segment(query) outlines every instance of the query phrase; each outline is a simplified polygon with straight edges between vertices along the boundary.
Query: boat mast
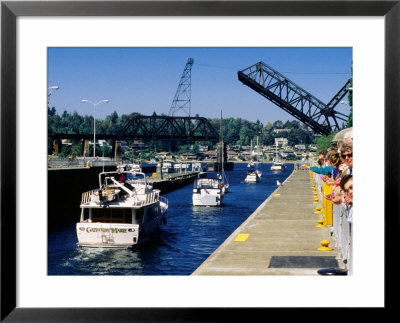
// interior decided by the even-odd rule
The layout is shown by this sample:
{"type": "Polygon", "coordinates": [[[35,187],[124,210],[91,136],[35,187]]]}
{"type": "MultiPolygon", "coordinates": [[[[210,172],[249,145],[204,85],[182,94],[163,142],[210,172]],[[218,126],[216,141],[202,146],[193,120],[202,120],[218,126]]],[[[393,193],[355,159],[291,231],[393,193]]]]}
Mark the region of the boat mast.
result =
{"type": "Polygon", "coordinates": [[[220,126],[220,133],[221,143],[220,141],[221,147],[221,153],[222,159],[221,157],[221,162],[222,176],[224,173],[224,145],[223,141],[222,124],[222,111],[221,109],[220,126]]]}

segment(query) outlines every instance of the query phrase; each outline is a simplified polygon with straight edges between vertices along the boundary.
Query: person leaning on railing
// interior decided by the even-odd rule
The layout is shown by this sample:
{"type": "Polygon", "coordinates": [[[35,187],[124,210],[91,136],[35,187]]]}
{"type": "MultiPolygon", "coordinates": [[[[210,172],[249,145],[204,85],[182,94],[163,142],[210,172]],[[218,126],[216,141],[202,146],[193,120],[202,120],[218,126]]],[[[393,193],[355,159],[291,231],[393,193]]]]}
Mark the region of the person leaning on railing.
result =
{"type": "Polygon", "coordinates": [[[330,159],[332,155],[336,153],[336,149],[330,149],[326,155],[325,164],[327,165],[324,167],[310,166],[303,164],[302,167],[306,168],[315,173],[327,176],[333,173],[333,166],[331,165],[331,161],[330,159]]]}
{"type": "Polygon", "coordinates": [[[343,203],[344,193],[344,192],[340,186],[340,182],[339,184],[335,184],[333,189],[332,192],[331,199],[333,204],[337,205],[341,205],[343,203]]]}
{"type": "Polygon", "coordinates": [[[340,184],[340,180],[342,176],[342,164],[343,164],[341,159],[339,153],[336,152],[330,156],[330,161],[331,165],[333,168],[331,176],[325,179],[325,182],[329,185],[333,185],[340,184]]]}
{"type": "Polygon", "coordinates": [[[346,170],[343,175],[348,174],[353,174],[353,143],[351,142],[344,142],[342,146],[341,147],[341,158],[343,159],[344,163],[346,166],[346,170]]]}
{"type": "Polygon", "coordinates": [[[347,214],[347,218],[349,222],[353,222],[353,216],[352,212],[353,208],[353,180],[352,175],[348,174],[343,177],[340,183],[340,186],[344,193],[343,201],[346,206],[347,214]]]}
{"type": "Polygon", "coordinates": [[[332,186],[332,192],[324,197],[330,200],[332,200],[335,194],[335,189],[334,191],[335,186],[339,184],[342,176],[342,161],[338,152],[337,147],[331,147],[326,155],[327,159],[326,161],[328,166],[324,167],[310,167],[309,169],[314,172],[321,175],[321,178],[327,185],[332,186]]]}

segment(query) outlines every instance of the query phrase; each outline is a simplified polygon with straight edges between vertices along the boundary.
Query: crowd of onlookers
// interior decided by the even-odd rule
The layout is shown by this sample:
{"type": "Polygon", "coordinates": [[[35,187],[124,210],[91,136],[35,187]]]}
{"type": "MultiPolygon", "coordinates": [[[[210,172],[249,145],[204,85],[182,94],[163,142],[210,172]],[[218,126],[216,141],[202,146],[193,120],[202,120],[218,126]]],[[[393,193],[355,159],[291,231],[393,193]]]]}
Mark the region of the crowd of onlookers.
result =
{"type": "Polygon", "coordinates": [[[347,211],[347,220],[352,223],[353,192],[353,135],[352,130],[345,133],[343,141],[337,141],[326,151],[322,151],[318,153],[318,166],[314,166],[310,167],[304,164],[301,166],[304,168],[308,168],[315,173],[319,174],[325,183],[332,186],[332,193],[324,197],[338,205],[345,204],[347,211]]]}

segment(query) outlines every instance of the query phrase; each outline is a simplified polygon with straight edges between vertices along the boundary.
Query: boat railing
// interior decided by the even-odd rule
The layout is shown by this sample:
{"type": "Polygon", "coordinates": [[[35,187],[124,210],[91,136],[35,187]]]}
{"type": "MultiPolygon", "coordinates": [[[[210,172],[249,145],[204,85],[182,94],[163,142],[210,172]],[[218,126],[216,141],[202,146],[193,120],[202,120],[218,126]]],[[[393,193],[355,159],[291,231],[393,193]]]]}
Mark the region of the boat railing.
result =
{"type": "Polygon", "coordinates": [[[167,205],[168,207],[168,199],[162,196],[159,196],[159,198],[160,202],[161,202],[167,205]]]}
{"type": "Polygon", "coordinates": [[[89,202],[91,199],[91,195],[95,193],[96,192],[98,191],[96,190],[92,190],[90,191],[89,191],[82,193],[81,202],[81,204],[85,204],[89,202]]]}
{"type": "Polygon", "coordinates": [[[159,190],[155,190],[150,192],[149,192],[142,195],[138,194],[140,195],[135,194],[133,197],[134,199],[133,205],[138,206],[144,206],[152,204],[160,199],[159,192],[159,190]]]}

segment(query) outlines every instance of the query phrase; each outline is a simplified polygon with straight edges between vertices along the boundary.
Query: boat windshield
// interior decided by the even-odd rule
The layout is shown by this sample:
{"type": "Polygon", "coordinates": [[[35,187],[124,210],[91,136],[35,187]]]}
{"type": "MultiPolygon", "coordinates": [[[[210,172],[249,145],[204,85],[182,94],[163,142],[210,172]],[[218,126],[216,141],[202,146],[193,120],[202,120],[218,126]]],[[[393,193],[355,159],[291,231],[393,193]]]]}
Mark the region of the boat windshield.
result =
{"type": "Polygon", "coordinates": [[[208,189],[213,188],[220,188],[221,183],[220,180],[216,179],[206,178],[200,178],[202,179],[197,179],[194,183],[194,187],[197,188],[204,189],[204,188],[208,189]]]}
{"type": "Polygon", "coordinates": [[[139,173],[130,173],[126,174],[126,181],[128,181],[133,184],[133,183],[135,184],[142,185],[146,185],[146,181],[144,176],[140,175],[137,174],[139,173]]]}
{"type": "Polygon", "coordinates": [[[133,185],[142,186],[146,186],[147,182],[145,176],[145,174],[141,172],[129,171],[114,171],[112,172],[104,172],[99,175],[100,186],[101,188],[103,184],[106,187],[112,186],[116,185],[115,181],[117,181],[121,183],[129,182],[129,184],[133,185]]]}
{"type": "Polygon", "coordinates": [[[81,222],[105,223],[132,223],[132,209],[124,208],[82,208],[81,222]]]}

